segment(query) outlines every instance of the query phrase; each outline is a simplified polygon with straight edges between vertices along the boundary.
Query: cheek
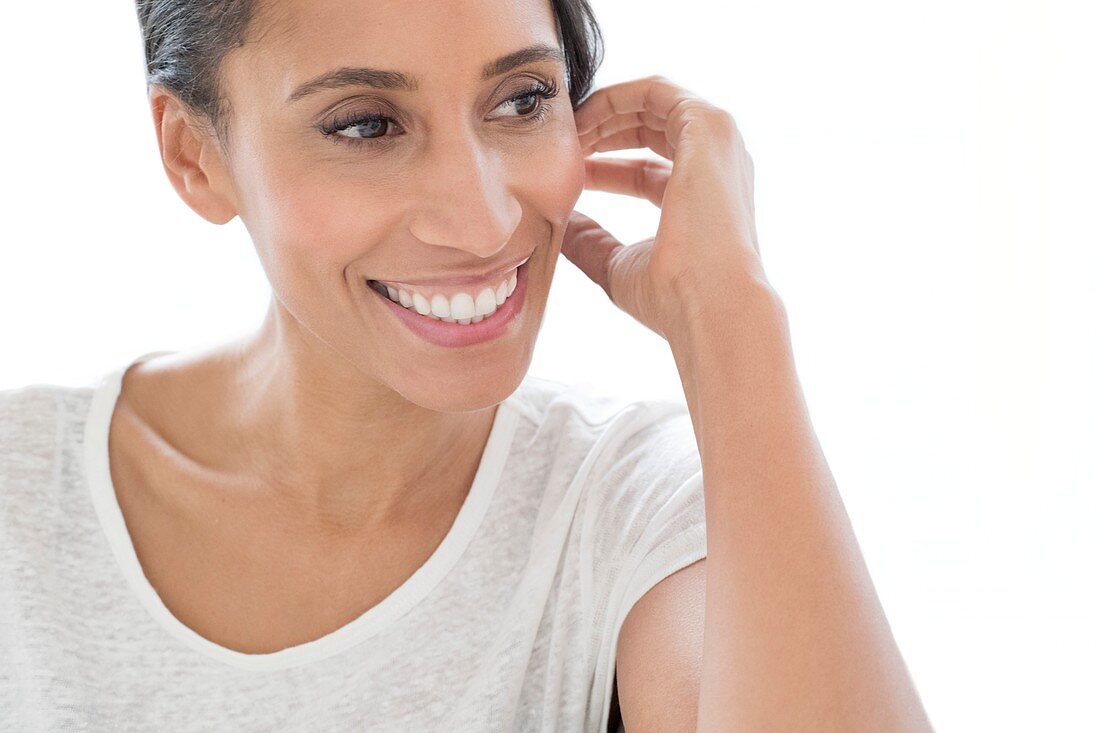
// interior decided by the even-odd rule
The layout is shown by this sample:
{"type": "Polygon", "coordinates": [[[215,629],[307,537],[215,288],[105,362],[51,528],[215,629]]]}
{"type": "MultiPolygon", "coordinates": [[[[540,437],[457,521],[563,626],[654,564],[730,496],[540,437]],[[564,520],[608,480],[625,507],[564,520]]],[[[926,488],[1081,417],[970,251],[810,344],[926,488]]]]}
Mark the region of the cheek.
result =
{"type": "Polygon", "coordinates": [[[561,133],[548,138],[526,156],[523,161],[517,163],[517,175],[522,178],[523,195],[555,229],[564,229],[568,222],[571,212],[585,186],[585,175],[584,160],[574,128],[570,125],[565,125],[561,133]]]}
{"type": "Polygon", "coordinates": [[[342,182],[331,179],[328,168],[321,166],[299,166],[287,160],[285,165],[269,164],[254,173],[248,184],[251,205],[246,225],[253,237],[264,265],[273,283],[283,278],[324,280],[333,274],[340,274],[349,263],[360,257],[394,225],[391,219],[400,208],[389,186],[375,184],[368,187],[356,182],[342,182]]]}
{"type": "MultiPolygon", "coordinates": [[[[386,240],[400,224],[402,215],[418,195],[408,187],[409,170],[395,176],[385,170],[373,172],[368,184],[362,178],[345,180],[333,173],[342,167],[325,165],[286,154],[284,149],[251,150],[243,159],[249,162],[235,173],[247,194],[246,211],[241,218],[256,244],[261,261],[274,287],[284,291],[309,280],[326,281],[333,275],[340,276],[351,262],[361,258],[378,242],[386,240]]],[[[510,154],[506,170],[514,194],[535,213],[553,226],[555,237],[562,233],[585,184],[584,160],[571,118],[523,147],[522,155],[510,154]]]]}

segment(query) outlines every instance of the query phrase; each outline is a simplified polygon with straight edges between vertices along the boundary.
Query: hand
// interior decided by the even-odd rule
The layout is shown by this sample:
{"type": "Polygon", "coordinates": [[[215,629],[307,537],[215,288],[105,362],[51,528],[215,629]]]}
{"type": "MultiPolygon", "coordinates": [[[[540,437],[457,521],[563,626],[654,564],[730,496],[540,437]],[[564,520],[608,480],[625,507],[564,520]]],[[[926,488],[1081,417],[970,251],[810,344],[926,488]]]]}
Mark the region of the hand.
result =
{"type": "Polygon", "coordinates": [[[772,294],[760,261],[754,216],[752,161],[731,115],[662,77],[654,76],[607,86],[592,93],[575,112],[577,132],[585,158],[586,188],[645,198],[662,209],[656,235],[627,247],[583,213],[574,211],[563,238],[561,253],[604,289],[614,304],[666,339],[669,333],[704,313],[729,316],[762,290],[772,294]],[[665,159],[594,158],[594,152],[647,147],[665,159]]]}

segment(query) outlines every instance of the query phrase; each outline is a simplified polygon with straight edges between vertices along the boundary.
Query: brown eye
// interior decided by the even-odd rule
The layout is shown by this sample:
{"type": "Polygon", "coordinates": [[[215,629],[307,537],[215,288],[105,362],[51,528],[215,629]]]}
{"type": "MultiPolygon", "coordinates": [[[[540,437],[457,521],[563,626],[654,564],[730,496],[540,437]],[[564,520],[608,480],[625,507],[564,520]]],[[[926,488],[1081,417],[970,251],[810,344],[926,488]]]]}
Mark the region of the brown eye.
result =
{"type": "Polygon", "coordinates": [[[504,109],[510,106],[515,110],[515,115],[504,115],[520,119],[526,122],[537,122],[548,113],[550,108],[544,101],[552,98],[557,94],[558,88],[555,83],[545,83],[537,79],[532,85],[519,91],[499,104],[496,109],[504,109]]]}
{"type": "Polygon", "coordinates": [[[352,115],[338,119],[328,124],[321,126],[321,132],[332,140],[339,142],[351,142],[355,143],[381,140],[394,136],[390,132],[395,123],[392,118],[384,115],[368,113],[353,113],[352,115]]]}
{"type": "Polygon", "coordinates": [[[516,111],[522,116],[528,115],[537,110],[539,98],[537,94],[533,93],[527,93],[512,100],[516,106],[516,111]]]}
{"type": "Polygon", "coordinates": [[[383,117],[369,117],[358,121],[354,121],[350,124],[338,129],[338,134],[346,130],[354,130],[356,134],[343,136],[358,139],[368,139],[384,137],[389,127],[389,120],[383,117]]]}

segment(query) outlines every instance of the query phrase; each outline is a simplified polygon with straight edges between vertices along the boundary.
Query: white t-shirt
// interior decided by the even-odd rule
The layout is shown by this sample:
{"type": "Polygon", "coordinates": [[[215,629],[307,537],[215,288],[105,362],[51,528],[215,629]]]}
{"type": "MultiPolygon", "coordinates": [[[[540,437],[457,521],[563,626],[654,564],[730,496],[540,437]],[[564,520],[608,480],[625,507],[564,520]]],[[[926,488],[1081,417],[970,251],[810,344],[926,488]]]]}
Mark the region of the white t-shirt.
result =
{"type": "Polygon", "coordinates": [[[673,400],[620,401],[529,374],[499,408],[471,488],[450,530],[426,562],[385,599],[351,622],[319,639],[266,654],[242,654],[201,637],[170,613],[142,572],[108,473],[107,434],[125,366],[94,384],[80,387],[40,384],[0,391],[0,731],[466,731],[477,732],[549,731],[602,733],[607,730],[618,632],[629,608],[659,580],[707,555],[700,457],[686,406],[673,400]]]}

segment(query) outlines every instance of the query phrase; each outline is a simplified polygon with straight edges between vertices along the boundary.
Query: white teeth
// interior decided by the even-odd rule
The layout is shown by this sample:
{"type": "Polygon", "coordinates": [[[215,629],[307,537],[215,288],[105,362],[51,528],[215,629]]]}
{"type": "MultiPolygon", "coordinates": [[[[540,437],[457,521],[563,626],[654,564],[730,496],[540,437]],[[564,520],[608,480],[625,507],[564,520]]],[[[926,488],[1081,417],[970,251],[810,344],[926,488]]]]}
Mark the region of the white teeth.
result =
{"type": "Polygon", "coordinates": [[[442,295],[436,293],[431,300],[431,313],[436,316],[443,318],[450,317],[450,305],[448,299],[442,295]]]}
{"type": "Polygon", "coordinates": [[[478,316],[483,316],[492,314],[497,308],[499,304],[497,301],[494,291],[490,288],[484,288],[478,295],[475,304],[475,311],[478,316]]]}
{"type": "Polygon", "coordinates": [[[411,291],[377,282],[372,282],[371,286],[394,302],[421,315],[446,322],[466,324],[477,323],[494,313],[514,291],[517,283],[518,268],[510,273],[509,277],[495,288],[487,287],[481,289],[475,296],[465,292],[460,292],[449,298],[441,294],[434,294],[430,299],[415,290],[411,291]]]}
{"type": "Polygon", "coordinates": [[[474,300],[468,293],[457,293],[450,299],[450,315],[457,320],[461,320],[466,319],[467,323],[470,318],[476,314],[474,300]]]}

